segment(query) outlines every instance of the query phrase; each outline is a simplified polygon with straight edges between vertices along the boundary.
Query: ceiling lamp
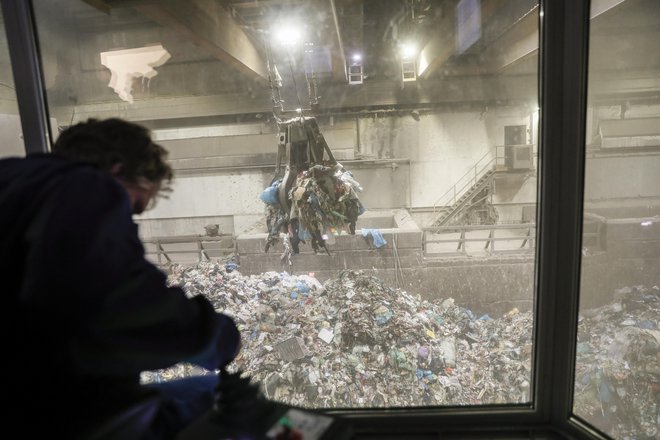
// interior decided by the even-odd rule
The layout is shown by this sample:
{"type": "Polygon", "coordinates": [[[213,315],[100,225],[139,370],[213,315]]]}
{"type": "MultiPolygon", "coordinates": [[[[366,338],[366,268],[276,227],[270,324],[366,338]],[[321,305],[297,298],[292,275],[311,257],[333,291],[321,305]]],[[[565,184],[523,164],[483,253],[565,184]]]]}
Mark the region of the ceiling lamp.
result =
{"type": "Polygon", "coordinates": [[[363,74],[362,57],[360,53],[356,53],[351,56],[351,61],[348,67],[348,84],[362,84],[364,76],[363,74]]]}
{"type": "Polygon", "coordinates": [[[276,41],[283,45],[290,46],[298,44],[302,39],[302,33],[299,27],[292,25],[283,25],[277,28],[274,32],[274,34],[276,41]]]}
{"type": "Polygon", "coordinates": [[[417,52],[416,46],[412,43],[408,42],[409,43],[404,43],[401,47],[401,53],[402,59],[407,60],[411,60],[415,58],[416,58],[417,52]]]}

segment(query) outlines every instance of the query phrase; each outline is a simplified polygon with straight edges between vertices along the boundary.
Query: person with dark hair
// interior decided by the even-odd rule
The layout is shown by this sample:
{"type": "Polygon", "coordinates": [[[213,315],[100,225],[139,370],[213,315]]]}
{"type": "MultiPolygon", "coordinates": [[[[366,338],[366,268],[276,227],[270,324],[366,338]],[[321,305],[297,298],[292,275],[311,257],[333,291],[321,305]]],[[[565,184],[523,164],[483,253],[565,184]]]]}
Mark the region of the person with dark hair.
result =
{"type": "Polygon", "coordinates": [[[180,287],[168,286],[165,274],[147,260],[131,215],[147,211],[155,199],[168,190],[174,173],[166,161],[167,150],[152,141],[149,131],[136,124],[115,118],[103,120],[90,119],[63,130],[50,152],[0,160],[0,277],[4,302],[3,339],[7,371],[3,376],[7,418],[25,438],[49,437],[83,439],[115,432],[119,438],[170,439],[213,406],[218,379],[216,373],[159,384],[142,385],[139,378],[142,371],[162,369],[181,362],[189,362],[213,371],[229,364],[240,352],[240,334],[232,318],[214,310],[210,302],[202,296],[188,297],[180,287]],[[146,409],[140,402],[153,402],[146,409]]]}

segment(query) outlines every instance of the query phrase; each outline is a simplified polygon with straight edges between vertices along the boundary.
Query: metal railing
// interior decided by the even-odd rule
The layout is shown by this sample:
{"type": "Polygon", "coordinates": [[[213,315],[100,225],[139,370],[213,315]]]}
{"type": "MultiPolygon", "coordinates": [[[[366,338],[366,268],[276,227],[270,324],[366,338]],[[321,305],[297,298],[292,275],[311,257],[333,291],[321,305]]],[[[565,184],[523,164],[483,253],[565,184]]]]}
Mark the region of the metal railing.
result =
{"type": "Polygon", "coordinates": [[[504,150],[504,146],[496,146],[485,154],[472,166],[466,172],[463,176],[459,178],[455,184],[451,187],[434,202],[433,207],[433,216],[434,222],[441,213],[441,209],[452,206],[478,182],[481,178],[498,165],[503,165],[504,153],[500,154],[500,149],[504,150]]]}
{"type": "Polygon", "coordinates": [[[425,256],[458,255],[469,255],[479,253],[507,253],[529,251],[535,249],[536,233],[536,223],[526,223],[524,224],[448,226],[423,228],[423,248],[425,256]],[[483,246],[472,246],[468,249],[470,243],[483,243],[483,246]]]}
{"type": "Polygon", "coordinates": [[[452,206],[461,196],[466,190],[470,188],[490,169],[496,158],[492,156],[490,151],[483,156],[462,176],[457,181],[457,182],[444,193],[434,202],[434,209],[439,206],[452,206]]]}
{"type": "Polygon", "coordinates": [[[165,266],[172,263],[190,263],[208,261],[215,257],[217,258],[233,254],[236,250],[236,246],[235,237],[230,234],[223,234],[216,236],[188,236],[166,237],[154,237],[143,240],[145,250],[145,254],[148,259],[161,266],[165,266]],[[218,246],[225,242],[230,242],[232,246],[218,246]],[[189,258],[177,258],[185,256],[189,258]]]}

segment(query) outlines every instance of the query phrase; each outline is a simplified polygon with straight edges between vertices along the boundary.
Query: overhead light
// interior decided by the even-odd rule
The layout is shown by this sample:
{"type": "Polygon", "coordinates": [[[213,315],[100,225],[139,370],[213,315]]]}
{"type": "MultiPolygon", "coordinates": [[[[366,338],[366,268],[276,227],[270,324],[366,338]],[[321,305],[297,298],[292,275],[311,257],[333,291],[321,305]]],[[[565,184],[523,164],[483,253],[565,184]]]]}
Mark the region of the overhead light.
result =
{"type": "Polygon", "coordinates": [[[300,42],[302,38],[302,33],[300,29],[296,26],[288,25],[282,25],[275,30],[274,35],[276,40],[280,43],[286,45],[294,45],[300,42]]]}
{"type": "Polygon", "coordinates": [[[417,55],[417,50],[416,45],[411,42],[407,42],[400,45],[401,55],[401,60],[402,82],[417,81],[417,65],[416,61],[417,55]]]}
{"type": "Polygon", "coordinates": [[[355,52],[351,57],[352,61],[348,67],[348,84],[362,84],[364,79],[362,60],[361,54],[355,52]]]}
{"type": "Polygon", "coordinates": [[[416,47],[414,44],[410,43],[404,43],[401,47],[401,54],[404,59],[411,59],[415,57],[416,55],[416,47]]]}

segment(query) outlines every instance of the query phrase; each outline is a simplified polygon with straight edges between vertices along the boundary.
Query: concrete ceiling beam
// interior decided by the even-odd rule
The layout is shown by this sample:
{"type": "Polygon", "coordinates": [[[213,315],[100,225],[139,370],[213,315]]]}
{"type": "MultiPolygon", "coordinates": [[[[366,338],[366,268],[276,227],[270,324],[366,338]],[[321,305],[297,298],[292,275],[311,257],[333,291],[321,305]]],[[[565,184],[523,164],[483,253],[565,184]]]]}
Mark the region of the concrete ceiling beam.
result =
{"type": "MultiPolygon", "coordinates": [[[[536,55],[538,50],[539,38],[538,7],[536,7],[520,19],[515,26],[509,29],[493,44],[488,46],[486,54],[495,54],[496,58],[494,65],[494,70],[499,71],[507,69],[512,67],[518,63],[527,59],[531,56],[536,55]]],[[[592,20],[604,13],[611,11],[625,2],[625,0],[592,0],[591,5],[591,18],[592,20]]]]}
{"type": "Polygon", "coordinates": [[[622,4],[626,0],[591,0],[591,20],[598,16],[622,4]]]}
{"type": "Polygon", "coordinates": [[[509,29],[492,44],[487,47],[486,54],[494,58],[493,63],[493,70],[496,72],[504,70],[512,67],[517,63],[524,60],[529,57],[537,53],[539,45],[539,30],[538,7],[533,9],[517,21],[515,25],[509,29]]]}
{"type": "Polygon", "coordinates": [[[455,11],[452,7],[451,12],[445,13],[437,27],[437,31],[420,51],[417,72],[417,76],[422,79],[429,78],[455,53],[455,33],[454,31],[455,11]]]}
{"type": "Polygon", "coordinates": [[[332,30],[333,28],[332,37],[333,46],[332,57],[332,75],[334,80],[346,82],[348,80],[347,73],[347,64],[340,29],[339,21],[335,4],[335,0],[327,0],[330,11],[332,15],[333,23],[332,30]]]}
{"type": "Polygon", "coordinates": [[[132,7],[146,17],[163,26],[172,29],[196,45],[204,49],[215,58],[235,69],[247,77],[259,83],[266,83],[268,76],[266,59],[230,13],[217,2],[212,0],[192,0],[185,2],[169,0],[84,0],[89,4],[103,11],[109,11],[113,8],[126,7],[132,7]]]}
{"type": "MultiPolygon", "coordinates": [[[[433,79],[417,82],[415,86],[406,87],[402,90],[398,81],[374,80],[364,84],[358,89],[346,84],[321,84],[320,93],[323,97],[319,104],[318,113],[340,113],[345,110],[353,112],[376,107],[403,107],[468,104],[477,105],[499,102],[502,106],[508,103],[526,103],[536,99],[537,89],[537,79],[535,75],[513,77],[489,78],[472,77],[433,79]]],[[[145,100],[136,101],[130,106],[123,102],[103,103],[78,103],[75,108],[75,122],[90,117],[109,117],[119,115],[135,121],[179,120],[184,114],[187,118],[202,118],[247,114],[262,114],[264,118],[273,113],[269,104],[270,91],[265,88],[256,91],[255,99],[248,99],[245,93],[237,93],[190,97],[155,97],[145,100]]],[[[51,107],[51,113],[60,121],[70,121],[73,110],[72,106],[51,107]]]]}

